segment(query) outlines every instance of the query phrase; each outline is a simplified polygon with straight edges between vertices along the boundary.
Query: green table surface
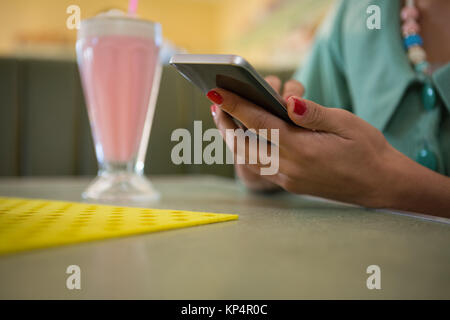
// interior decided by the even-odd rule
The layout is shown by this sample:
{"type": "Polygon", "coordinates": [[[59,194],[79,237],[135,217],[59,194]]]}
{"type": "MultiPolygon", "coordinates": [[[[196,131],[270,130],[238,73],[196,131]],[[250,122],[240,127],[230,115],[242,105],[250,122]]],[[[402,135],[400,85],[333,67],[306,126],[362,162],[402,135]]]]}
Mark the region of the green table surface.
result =
{"type": "MultiPolygon", "coordinates": [[[[0,299],[31,298],[58,299],[62,298],[163,299],[341,299],[450,298],[450,226],[444,218],[440,222],[381,211],[372,210],[283,193],[275,196],[265,196],[248,193],[232,180],[210,176],[152,177],[153,183],[162,195],[162,199],[151,207],[239,214],[239,220],[176,230],[31,251],[0,257],[0,299]],[[67,290],[66,285],[66,267],[74,264],[81,267],[81,290],[67,290]],[[366,285],[368,265],[378,265],[381,269],[381,290],[369,290],[366,285]]],[[[0,178],[0,196],[9,196],[79,201],[81,192],[89,182],[89,178],[0,178]]]]}

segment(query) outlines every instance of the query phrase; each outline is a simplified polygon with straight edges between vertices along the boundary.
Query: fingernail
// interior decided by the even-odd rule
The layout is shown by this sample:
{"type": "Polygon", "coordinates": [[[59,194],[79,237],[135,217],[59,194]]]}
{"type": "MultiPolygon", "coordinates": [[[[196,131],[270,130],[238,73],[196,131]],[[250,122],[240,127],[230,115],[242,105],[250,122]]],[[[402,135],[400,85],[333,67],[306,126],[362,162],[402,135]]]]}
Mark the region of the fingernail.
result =
{"type": "Polygon", "coordinates": [[[216,115],[216,105],[214,104],[210,106],[211,112],[214,118],[216,115]]]}
{"type": "Polygon", "coordinates": [[[290,97],[291,99],[292,95],[288,95],[290,96],[286,97],[285,102],[287,103],[290,97]]]}
{"type": "Polygon", "coordinates": [[[221,95],[217,92],[214,90],[212,90],[208,92],[206,96],[213,102],[218,105],[221,105],[223,101],[223,99],[221,95]]]}
{"type": "Polygon", "coordinates": [[[294,113],[295,113],[301,116],[302,115],[306,112],[307,107],[305,102],[301,100],[294,98],[293,97],[294,103],[294,113]]]}

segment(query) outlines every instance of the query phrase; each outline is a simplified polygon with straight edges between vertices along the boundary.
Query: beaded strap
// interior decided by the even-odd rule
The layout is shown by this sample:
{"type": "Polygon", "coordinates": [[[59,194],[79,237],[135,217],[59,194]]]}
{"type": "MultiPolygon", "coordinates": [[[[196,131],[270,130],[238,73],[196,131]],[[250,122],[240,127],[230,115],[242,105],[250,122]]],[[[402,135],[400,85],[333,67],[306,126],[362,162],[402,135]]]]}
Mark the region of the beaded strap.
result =
{"type": "MultiPolygon", "coordinates": [[[[431,70],[425,50],[423,48],[423,40],[419,33],[421,29],[418,22],[419,18],[419,12],[415,5],[415,0],[406,0],[406,5],[402,9],[400,14],[403,22],[402,27],[402,32],[404,40],[404,45],[408,53],[408,58],[414,67],[415,70],[424,81],[424,84],[422,90],[422,100],[425,111],[432,111],[437,106],[437,96],[431,80],[431,70]]],[[[437,170],[438,162],[436,155],[430,148],[430,146],[426,139],[424,139],[422,146],[417,154],[416,159],[417,162],[433,170],[437,170]]]]}
{"type": "Polygon", "coordinates": [[[427,60],[427,56],[425,51],[423,48],[423,39],[419,34],[420,30],[420,26],[418,22],[419,16],[419,12],[415,5],[414,0],[407,0],[406,5],[401,11],[401,19],[403,20],[402,31],[404,39],[404,44],[408,52],[408,57],[411,62],[414,66],[417,72],[429,75],[430,71],[430,66],[427,60]]]}
{"type": "Polygon", "coordinates": [[[407,0],[405,7],[402,8],[401,13],[401,18],[403,22],[402,29],[404,40],[404,45],[408,52],[408,57],[420,77],[425,80],[422,95],[423,104],[426,110],[432,110],[436,107],[437,99],[435,90],[430,79],[431,72],[430,67],[425,50],[423,48],[423,40],[419,33],[420,31],[420,26],[418,22],[419,18],[419,12],[415,5],[415,0],[407,0]]]}

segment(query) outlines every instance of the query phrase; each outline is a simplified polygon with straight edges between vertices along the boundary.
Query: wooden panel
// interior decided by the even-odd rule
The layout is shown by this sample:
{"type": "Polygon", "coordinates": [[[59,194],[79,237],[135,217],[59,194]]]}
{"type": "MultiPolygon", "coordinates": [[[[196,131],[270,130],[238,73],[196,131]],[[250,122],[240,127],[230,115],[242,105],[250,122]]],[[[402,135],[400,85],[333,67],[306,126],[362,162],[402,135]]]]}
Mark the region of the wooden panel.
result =
{"type": "Polygon", "coordinates": [[[77,115],[76,136],[75,148],[76,152],[76,168],[75,170],[77,175],[95,175],[98,169],[93,140],[84,97],[83,91],[82,89],[80,76],[77,68],[76,67],[75,78],[75,91],[74,93],[75,103],[74,107],[77,115]]]}
{"type": "MultiPolygon", "coordinates": [[[[0,175],[94,175],[97,171],[97,165],[91,133],[78,71],[75,61],[53,61],[10,59],[2,58],[0,64],[0,175]]],[[[180,75],[175,69],[169,66],[164,66],[159,95],[148,148],[145,173],[150,174],[165,174],[202,173],[233,176],[233,169],[231,165],[202,165],[174,165],[171,159],[171,150],[178,142],[171,142],[171,133],[178,128],[188,128],[194,140],[193,124],[196,119],[202,121],[203,132],[214,125],[210,112],[210,103],[201,92],[180,75]]],[[[289,78],[286,72],[281,78],[289,78]]]]}
{"type": "Polygon", "coordinates": [[[43,61],[32,60],[24,62],[23,82],[24,86],[23,92],[20,92],[21,99],[21,139],[20,143],[21,155],[20,174],[25,175],[71,175],[75,173],[75,140],[75,132],[77,115],[74,104],[75,72],[75,66],[74,62],[54,61],[43,61]]]}
{"type": "Polygon", "coordinates": [[[19,84],[18,80],[19,66],[16,59],[4,59],[0,59],[0,176],[10,176],[19,174],[18,165],[19,150],[18,147],[18,115],[19,111],[18,102],[18,89],[19,84]]]}

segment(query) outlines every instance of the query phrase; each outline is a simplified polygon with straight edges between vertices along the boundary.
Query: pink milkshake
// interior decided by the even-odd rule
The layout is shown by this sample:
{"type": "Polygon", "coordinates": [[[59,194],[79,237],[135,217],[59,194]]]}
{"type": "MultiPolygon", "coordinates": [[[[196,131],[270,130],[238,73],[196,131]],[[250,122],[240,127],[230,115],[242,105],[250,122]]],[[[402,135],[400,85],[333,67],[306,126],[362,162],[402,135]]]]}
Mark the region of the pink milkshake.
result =
{"type": "Polygon", "coordinates": [[[99,156],[105,161],[114,162],[128,162],[136,156],[142,136],[158,55],[159,49],[151,39],[140,38],[131,36],[115,35],[92,37],[83,40],[80,49],[84,53],[81,58],[80,69],[87,101],[88,111],[99,156]]]}
{"type": "Polygon", "coordinates": [[[160,74],[159,51],[161,39],[159,24],[124,16],[114,16],[104,15],[95,18],[82,21],[77,43],[77,58],[99,165],[99,176],[83,195],[88,198],[113,200],[122,199],[141,199],[154,198],[155,192],[143,175],[143,164],[159,86],[160,74]]]}

